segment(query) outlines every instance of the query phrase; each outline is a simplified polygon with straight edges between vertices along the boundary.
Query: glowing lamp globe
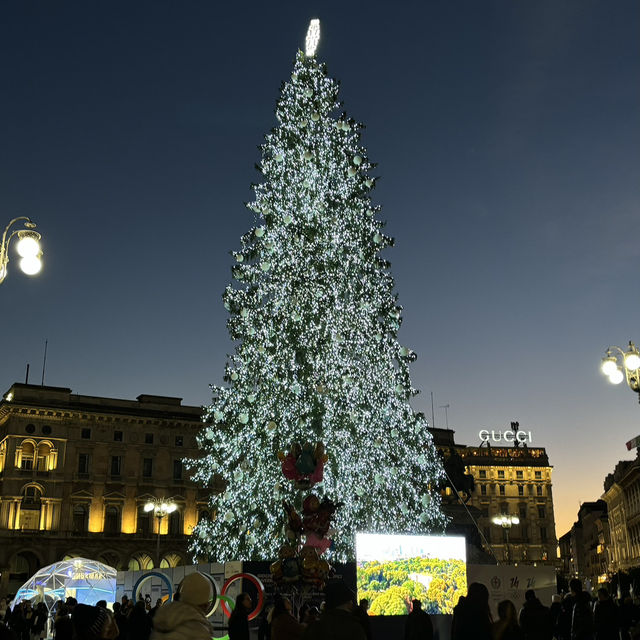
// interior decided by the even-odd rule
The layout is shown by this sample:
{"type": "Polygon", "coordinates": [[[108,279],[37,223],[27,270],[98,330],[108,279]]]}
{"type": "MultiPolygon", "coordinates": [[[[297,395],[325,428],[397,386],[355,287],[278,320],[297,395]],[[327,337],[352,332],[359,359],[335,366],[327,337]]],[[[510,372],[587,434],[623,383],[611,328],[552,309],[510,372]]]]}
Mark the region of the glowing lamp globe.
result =
{"type": "Polygon", "coordinates": [[[40,259],[37,255],[32,255],[24,257],[20,260],[20,269],[27,275],[35,275],[40,272],[42,267],[42,263],[40,259]]]}
{"type": "Polygon", "coordinates": [[[640,357],[636,352],[632,352],[625,355],[625,359],[624,360],[626,368],[630,370],[637,370],[640,366],[640,357]]]}
{"type": "Polygon", "coordinates": [[[609,379],[612,384],[619,384],[623,381],[624,377],[623,373],[620,369],[616,368],[617,369],[610,374],[609,375],[609,379]]]}
{"type": "Polygon", "coordinates": [[[145,512],[149,512],[153,510],[154,508],[154,504],[150,502],[144,505],[144,510],[145,512]]]}
{"type": "Polygon", "coordinates": [[[35,232],[29,231],[22,231],[18,233],[19,239],[15,249],[22,258],[35,257],[40,251],[40,246],[38,240],[40,235],[35,232]]]}
{"type": "Polygon", "coordinates": [[[517,525],[518,525],[520,521],[518,516],[512,516],[511,519],[512,524],[517,525]]]}
{"type": "Polygon", "coordinates": [[[601,370],[605,375],[610,376],[618,369],[615,358],[611,357],[607,357],[602,359],[601,370]]]}

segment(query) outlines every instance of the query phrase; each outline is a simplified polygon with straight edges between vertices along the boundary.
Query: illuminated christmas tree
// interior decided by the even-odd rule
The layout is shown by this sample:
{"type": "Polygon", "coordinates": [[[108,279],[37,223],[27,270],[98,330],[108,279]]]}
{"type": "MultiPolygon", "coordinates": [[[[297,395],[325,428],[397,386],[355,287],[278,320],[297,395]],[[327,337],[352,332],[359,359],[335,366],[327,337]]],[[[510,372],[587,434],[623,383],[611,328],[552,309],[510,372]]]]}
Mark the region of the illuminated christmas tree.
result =
{"type": "Polygon", "coordinates": [[[311,51],[297,53],[291,80],[283,85],[275,111],[279,125],[266,136],[259,168],[264,179],[254,187],[255,200],[247,206],[255,215],[255,226],[242,237],[241,249],[234,252],[233,283],[222,296],[229,314],[228,329],[237,348],[227,362],[223,386],[213,387],[213,401],[206,416],[211,424],[198,438],[204,457],[191,463],[194,479],[207,487],[217,473],[226,482],[226,491],[211,498],[212,519],[200,522],[194,533],[192,552],[219,560],[275,558],[283,541],[283,498],[293,503],[300,495],[283,476],[277,452],[287,452],[294,443],[323,441],[328,457],[323,480],[313,492],[345,502],[336,515],[331,557],[341,560],[354,558],[354,531],[415,533],[442,530],[445,521],[436,487],[444,473],[423,416],[412,411],[409,366],[416,354],[396,339],[402,319],[389,264],[379,253],[394,242],[385,233],[369,194],[375,184],[374,167],[360,141],[362,126],[341,112],[337,85],[311,51]]]}

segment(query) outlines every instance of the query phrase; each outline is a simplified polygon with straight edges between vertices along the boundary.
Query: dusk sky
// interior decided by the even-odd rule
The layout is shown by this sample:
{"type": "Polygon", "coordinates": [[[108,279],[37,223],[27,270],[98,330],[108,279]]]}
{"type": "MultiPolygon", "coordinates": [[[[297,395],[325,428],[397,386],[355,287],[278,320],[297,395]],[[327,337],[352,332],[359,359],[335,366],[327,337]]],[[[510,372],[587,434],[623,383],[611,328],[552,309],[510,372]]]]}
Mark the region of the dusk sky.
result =
{"type": "Polygon", "coordinates": [[[242,203],[251,199],[262,137],[276,122],[273,113],[280,83],[289,78],[296,49],[302,46],[310,17],[321,18],[322,36],[318,54],[338,81],[347,114],[367,125],[362,140],[381,177],[373,194],[397,246],[387,252],[404,312],[400,340],[418,353],[411,380],[422,391],[413,406],[431,416],[430,392],[435,393],[435,426],[445,426],[444,404],[458,443],[476,445],[480,428],[505,429],[512,420],[533,433],[533,444],[546,447],[552,465],[557,533],[563,535],[575,519],[580,502],[600,498],[604,478],[620,459],[634,457],[624,443],[640,433],[639,398],[623,385],[612,387],[598,370],[605,347],[640,338],[640,3],[634,0],[488,0],[401,2],[248,2],[112,0],[108,2],[7,0],[0,5],[0,227],[17,215],[31,215],[43,236],[44,270],[36,279],[20,274],[13,249],[7,279],[0,286],[1,394],[15,381],[24,382],[26,363],[31,365],[30,383],[41,383],[44,343],[49,340],[45,384],[72,388],[77,394],[133,398],[143,393],[183,397],[185,404],[208,404],[210,383],[221,383],[226,354],[232,350],[221,295],[231,278],[231,252],[254,219],[242,203]]]}

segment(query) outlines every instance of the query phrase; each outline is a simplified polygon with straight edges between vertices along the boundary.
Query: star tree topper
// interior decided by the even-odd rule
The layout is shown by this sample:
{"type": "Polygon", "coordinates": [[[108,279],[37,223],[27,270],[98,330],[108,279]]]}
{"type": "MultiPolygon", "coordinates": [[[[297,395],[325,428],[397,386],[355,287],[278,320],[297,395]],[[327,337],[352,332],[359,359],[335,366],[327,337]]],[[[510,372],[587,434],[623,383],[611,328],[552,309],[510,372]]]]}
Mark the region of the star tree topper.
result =
{"type": "Polygon", "coordinates": [[[310,22],[306,37],[305,44],[305,54],[308,56],[314,56],[316,52],[317,46],[319,42],[320,36],[320,23],[319,19],[312,19],[310,22]]]}

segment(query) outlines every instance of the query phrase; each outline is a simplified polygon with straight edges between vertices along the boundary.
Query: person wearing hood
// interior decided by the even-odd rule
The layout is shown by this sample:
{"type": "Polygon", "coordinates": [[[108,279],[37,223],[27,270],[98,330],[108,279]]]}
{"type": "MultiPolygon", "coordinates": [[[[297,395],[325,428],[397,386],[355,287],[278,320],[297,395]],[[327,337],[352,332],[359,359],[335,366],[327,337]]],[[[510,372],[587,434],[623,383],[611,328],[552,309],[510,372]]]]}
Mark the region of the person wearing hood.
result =
{"type": "Polygon", "coordinates": [[[154,629],[149,640],[211,640],[213,631],[206,615],[214,595],[212,583],[209,579],[199,572],[195,572],[186,576],[179,587],[180,600],[161,606],[152,620],[154,629]]]}

